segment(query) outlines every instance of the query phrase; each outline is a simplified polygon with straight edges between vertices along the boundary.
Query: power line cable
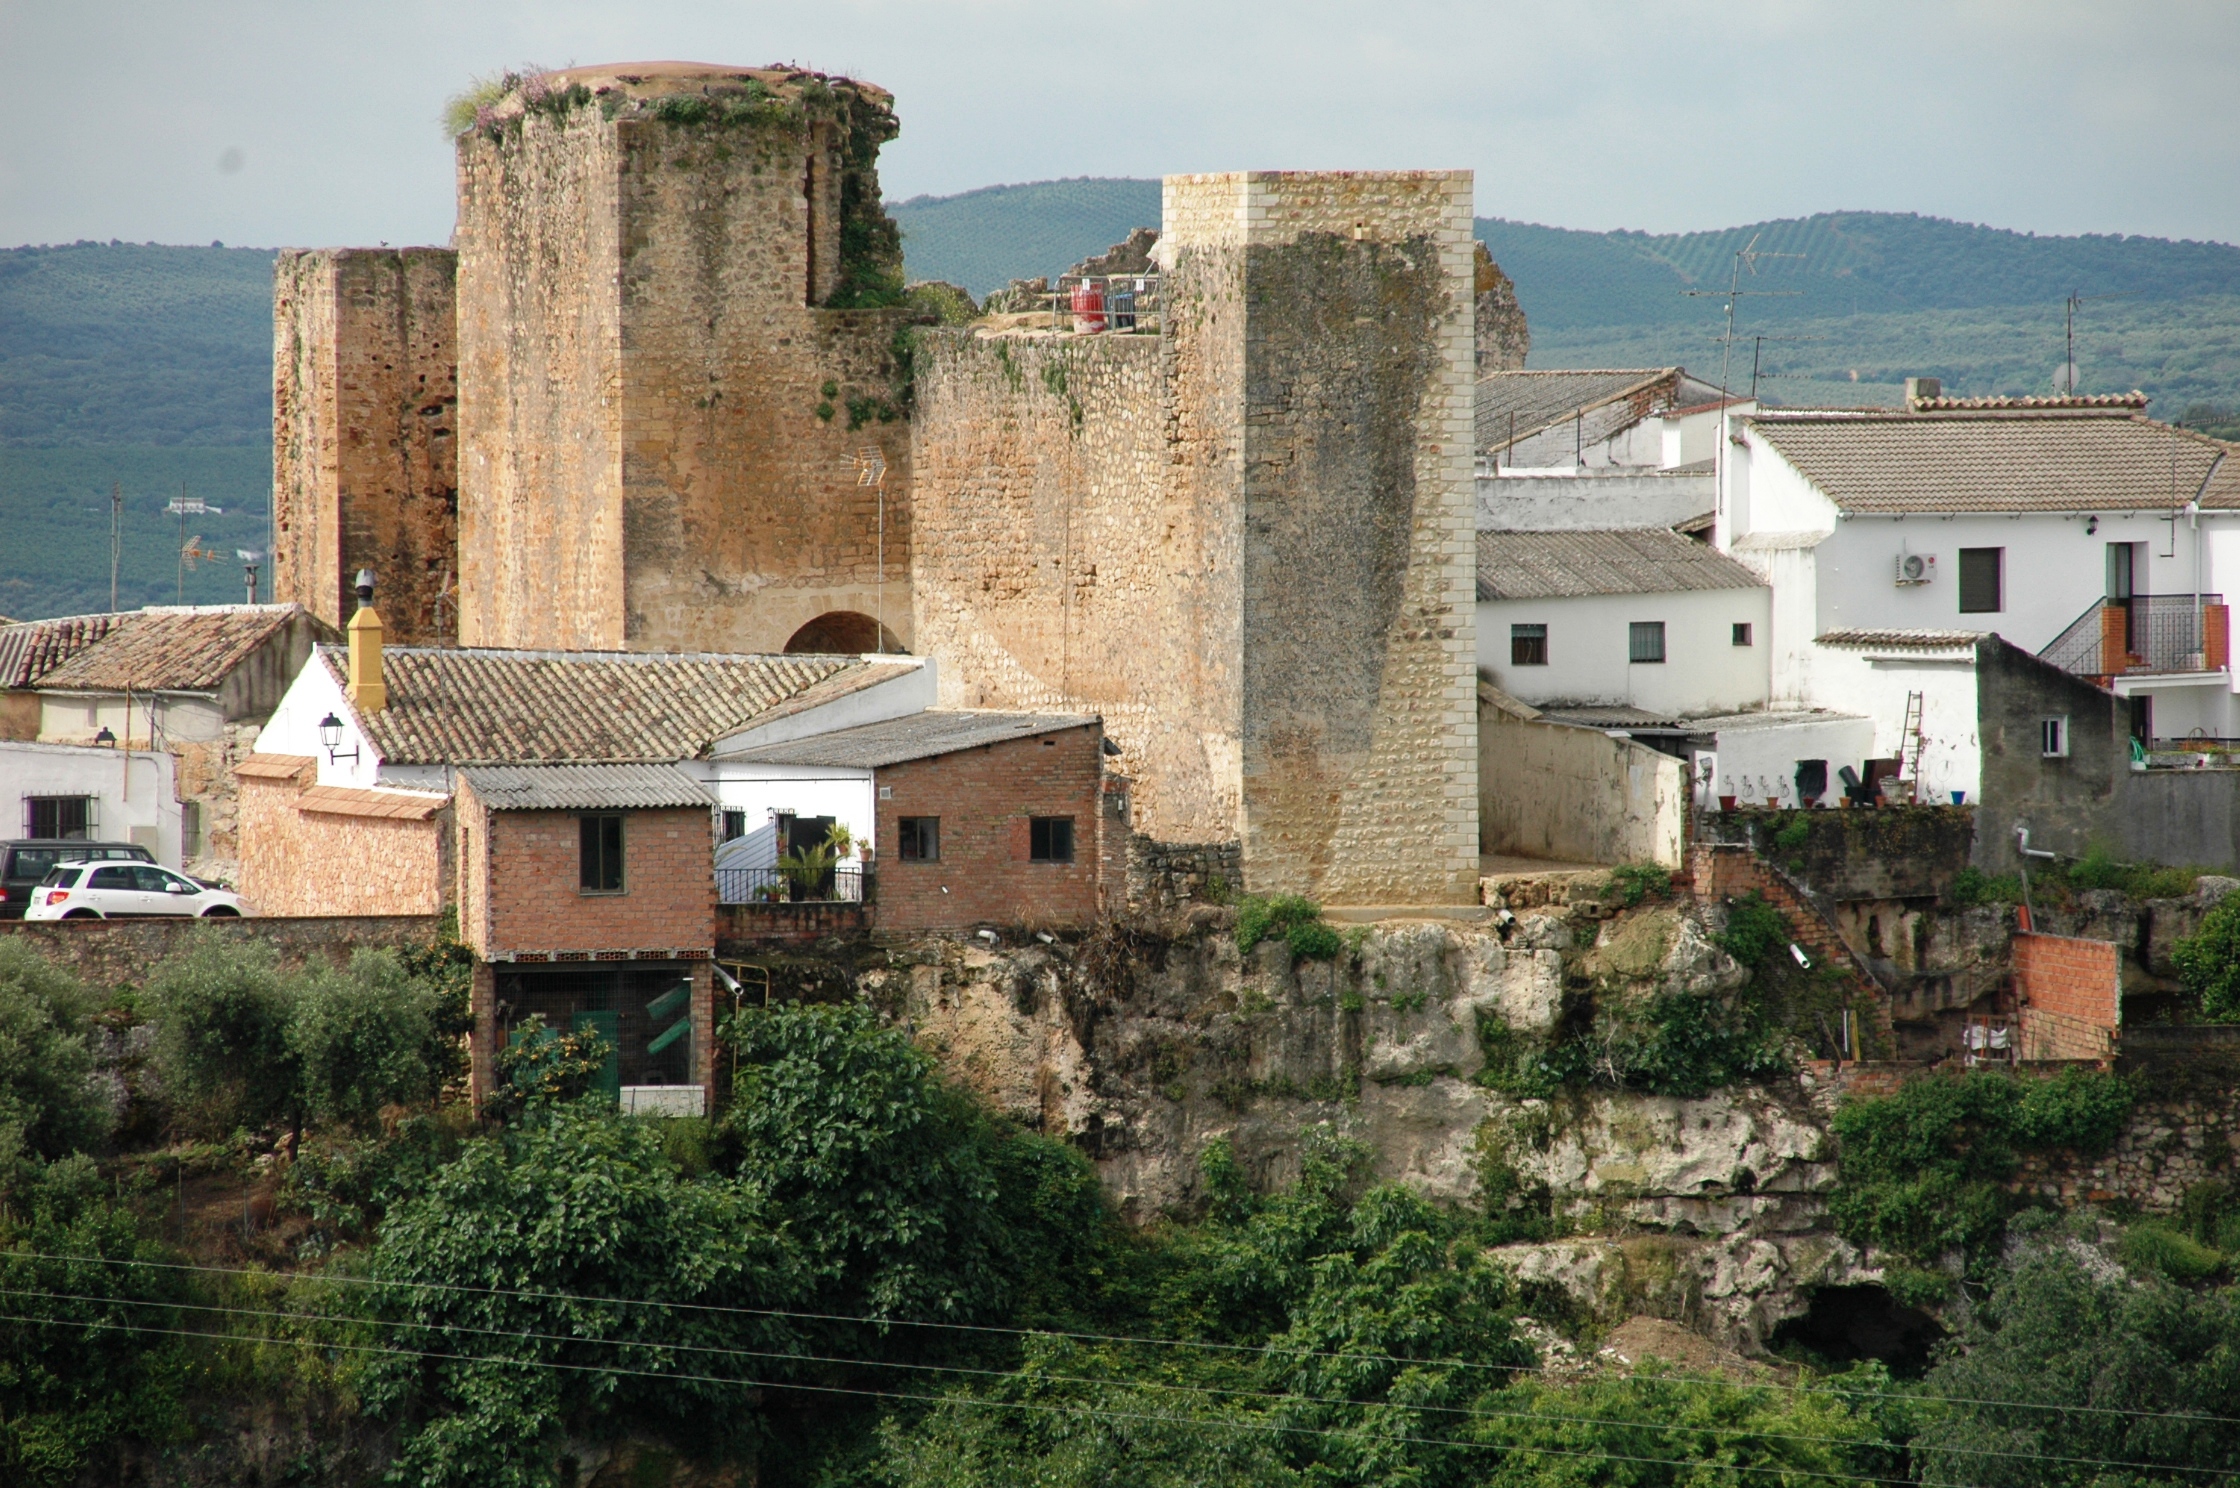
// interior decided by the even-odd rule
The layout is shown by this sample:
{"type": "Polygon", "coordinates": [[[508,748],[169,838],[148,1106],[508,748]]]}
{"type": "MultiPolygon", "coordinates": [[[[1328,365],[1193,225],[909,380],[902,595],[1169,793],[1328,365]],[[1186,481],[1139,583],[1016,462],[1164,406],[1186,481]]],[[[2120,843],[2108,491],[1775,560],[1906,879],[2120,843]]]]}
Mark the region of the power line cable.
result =
{"type": "MultiPolygon", "coordinates": [[[[639,1339],[590,1336],[446,1322],[428,1322],[203,1303],[78,1294],[0,1287],[0,1295],[95,1304],[137,1306],[284,1321],[343,1324],[616,1348],[637,1348],[773,1361],[921,1371],[1000,1380],[1018,1378],[1018,1371],[981,1367],[639,1339]]],[[[1100,1386],[1122,1385],[1196,1395],[1324,1407],[1399,1408],[1479,1420],[1542,1421],[1560,1424],[1625,1426],[1654,1430],[1689,1430],[1716,1436],[1737,1436],[1829,1446],[1854,1445],[1850,1438],[1716,1426],[1682,1426],[1666,1421],[1493,1410],[1210,1386],[1038,1373],[1038,1382],[1100,1386]]],[[[1948,1445],[1938,1450],[1958,1454],[2063,1465],[2164,1470],[2167,1464],[1948,1445]]],[[[1468,1360],[1394,1360],[1404,1364],[1467,1368],[1468,1360]]],[[[2185,1470],[2231,1477],[2240,1469],[2198,1467],[2185,1470]]],[[[100,1327],[108,1324],[56,1318],[56,1323],[100,1327]]],[[[1339,1355],[1354,1362],[1375,1356],[1339,1355]]],[[[303,1339],[304,1347],[324,1346],[316,1340],[303,1339]]]]}
{"type": "MultiPolygon", "coordinates": [[[[620,1297],[550,1291],[322,1274],[297,1274],[303,1282],[414,1289],[491,1296],[844,1323],[884,1329],[904,1327],[1018,1337],[1039,1336],[1091,1342],[1264,1355],[1273,1345],[1228,1344],[1202,1340],[1164,1339],[1063,1330],[889,1318],[734,1305],[620,1297]]],[[[1918,1392],[1906,1398],[1943,1404],[2120,1416],[2172,1421],[2240,1425],[2240,1417],[2199,1411],[2157,1411],[2102,1406],[1969,1397],[1918,1392]]],[[[0,1262],[12,1257],[72,1263],[112,1265],[267,1278],[287,1275],[260,1269],[21,1251],[0,1252],[0,1262]]],[[[1301,1357],[1403,1365],[1427,1362],[1396,1355],[1317,1350],[1285,1350],[1301,1357]]],[[[1793,1393],[1823,1393],[1872,1399],[1882,1398],[1875,1392],[1826,1383],[1807,1386],[1770,1382],[1753,1386],[1793,1393]]],[[[1538,1373],[1538,1366],[1452,1361],[1452,1367],[1515,1374],[1538,1373]]],[[[1734,1382],[1714,1376],[1663,1374],[1658,1380],[1707,1386],[1731,1386],[1734,1382]]]]}
{"type": "MultiPolygon", "coordinates": [[[[940,1406],[1023,1411],[1074,1418],[1159,1423],[1279,1435],[1339,1438],[1350,1434],[1333,1429],[1214,1417],[1172,1416],[958,1396],[634,1369],[371,1345],[164,1328],[115,1322],[97,1323],[0,1313],[0,1321],[71,1327],[101,1327],[121,1331],[211,1340],[252,1342],[463,1363],[477,1363],[647,1378],[669,1383],[705,1383],[747,1388],[918,1402],[940,1406]]],[[[1893,1477],[1835,1473],[1800,1467],[1712,1463],[1707,1459],[1653,1457],[1598,1451],[1589,1452],[1522,1444],[1492,1443],[1376,1432],[1377,1439],[1391,1443],[1676,1467],[1719,1466],[1727,1471],[1897,1488],[1911,1480],[1893,1477]]],[[[1701,1430],[1677,1424],[1658,1428],[1673,1431],[1701,1430]]],[[[1974,1488],[1978,1485],[1956,1484],[1948,1488],[1974,1488]]]]}

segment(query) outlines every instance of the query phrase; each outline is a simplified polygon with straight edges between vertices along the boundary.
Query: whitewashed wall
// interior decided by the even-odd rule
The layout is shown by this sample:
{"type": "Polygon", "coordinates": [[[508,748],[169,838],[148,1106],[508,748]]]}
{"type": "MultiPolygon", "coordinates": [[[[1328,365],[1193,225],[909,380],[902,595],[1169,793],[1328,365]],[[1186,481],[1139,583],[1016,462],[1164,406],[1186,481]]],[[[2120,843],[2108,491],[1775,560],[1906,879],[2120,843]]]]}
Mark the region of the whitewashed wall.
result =
{"type": "Polygon", "coordinates": [[[0,809],[8,813],[1,825],[10,837],[25,829],[24,797],[89,796],[96,799],[96,836],[105,841],[140,842],[164,865],[181,866],[181,808],[175,794],[174,761],[170,754],[139,748],[132,750],[8,741],[0,743],[0,809]]]}
{"type": "Polygon", "coordinates": [[[1768,695],[1766,629],[1769,618],[1769,591],[1761,587],[1656,594],[1481,602],[1477,605],[1480,664],[1500,689],[1534,706],[1617,704],[1673,715],[1733,712],[1764,705],[1768,695]],[[1516,623],[1547,624],[1549,663],[1544,666],[1512,666],[1510,626],[1516,623]],[[1666,662],[1636,665],[1629,661],[1629,626],[1634,621],[1659,621],[1666,623],[1666,662]],[[1753,645],[1733,646],[1731,628],[1738,622],[1752,625],[1753,645]]]}

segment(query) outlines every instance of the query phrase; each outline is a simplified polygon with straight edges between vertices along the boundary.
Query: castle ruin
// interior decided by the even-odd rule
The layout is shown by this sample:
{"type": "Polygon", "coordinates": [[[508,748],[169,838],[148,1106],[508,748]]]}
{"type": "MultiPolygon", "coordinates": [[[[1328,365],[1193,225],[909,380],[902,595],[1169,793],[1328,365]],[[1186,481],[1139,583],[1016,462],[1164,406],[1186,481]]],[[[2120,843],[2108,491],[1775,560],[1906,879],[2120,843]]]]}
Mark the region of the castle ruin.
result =
{"type": "MultiPolygon", "coordinates": [[[[1158,313],[1089,329],[1061,314],[944,331],[912,325],[901,291],[899,235],[879,204],[876,151],[896,131],[889,95],[859,82],[798,71],[665,63],[582,68],[517,81],[460,136],[455,301],[457,642],[482,646],[730,652],[911,650],[938,657],[944,704],[1097,712],[1121,754],[1138,842],[1234,853],[1245,888],[1361,905],[1474,904],[1477,870],[1472,400],[1483,296],[1468,172],[1253,172],[1168,178],[1156,254],[1158,313]]],[[[438,499],[435,469],[376,488],[330,475],[298,437],[275,456],[293,510],[346,515],[291,525],[277,566],[282,598],[328,592],[356,566],[393,566],[384,536],[438,499]]],[[[398,296],[344,316],[348,293],[290,290],[314,265],[354,262],[342,251],[290,257],[275,300],[282,392],[402,354],[398,296]]],[[[411,473],[418,404],[373,398],[361,441],[411,473]]]]}

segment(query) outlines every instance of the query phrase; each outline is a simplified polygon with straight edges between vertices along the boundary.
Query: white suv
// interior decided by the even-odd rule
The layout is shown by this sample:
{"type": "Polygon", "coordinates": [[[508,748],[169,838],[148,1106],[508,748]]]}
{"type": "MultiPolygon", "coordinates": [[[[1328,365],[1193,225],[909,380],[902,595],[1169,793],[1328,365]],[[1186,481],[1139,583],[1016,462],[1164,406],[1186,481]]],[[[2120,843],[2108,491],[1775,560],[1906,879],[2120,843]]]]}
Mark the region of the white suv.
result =
{"type": "Polygon", "coordinates": [[[32,891],[24,918],[34,920],[161,915],[180,916],[235,917],[250,914],[249,907],[232,891],[204,883],[151,864],[104,861],[81,861],[56,864],[32,891]]]}

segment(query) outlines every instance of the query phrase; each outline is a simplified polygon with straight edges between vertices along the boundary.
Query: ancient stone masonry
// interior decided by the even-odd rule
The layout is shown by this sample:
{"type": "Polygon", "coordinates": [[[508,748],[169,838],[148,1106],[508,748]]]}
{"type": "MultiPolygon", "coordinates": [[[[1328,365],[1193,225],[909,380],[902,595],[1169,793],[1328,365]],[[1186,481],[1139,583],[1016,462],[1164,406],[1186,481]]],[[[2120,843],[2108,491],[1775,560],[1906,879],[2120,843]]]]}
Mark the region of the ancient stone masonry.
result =
{"type": "Polygon", "coordinates": [[[902,312],[876,307],[900,294],[899,236],[879,207],[875,152],[896,131],[887,95],[869,86],[808,73],[665,63],[557,72],[523,80],[458,142],[463,639],[478,645],[774,652],[819,618],[845,613],[870,642],[875,613],[895,640],[909,641],[907,370],[897,361],[902,312]]]}
{"type": "Polygon", "coordinates": [[[388,636],[401,645],[445,644],[457,637],[457,498],[454,253],[442,248],[282,250],[276,261],[274,300],[274,598],[300,603],[328,624],[341,625],[355,609],[351,580],[361,566],[377,572],[388,636]]]}
{"type": "Polygon", "coordinates": [[[1101,712],[1136,781],[1135,828],[1161,842],[1240,842],[1244,888],[1350,903],[1472,902],[1476,893],[1473,553],[1469,486],[1472,359],[1470,185],[1467,173],[1245,173],[1168,179],[1161,239],[1163,327],[1158,337],[956,332],[930,337],[918,370],[913,561],[921,646],[944,656],[945,701],[967,705],[1081,708],[1101,712]]]}
{"type": "Polygon", "coordinates": [[[1474,278],[1475,296],[1475,372],[1479,377],[1494,371],[1521,370],[1525,366],[1530,346],[1530,331],[1512,281],[1493,260],[1483,242],[1475,244],[1474,278]]]}

